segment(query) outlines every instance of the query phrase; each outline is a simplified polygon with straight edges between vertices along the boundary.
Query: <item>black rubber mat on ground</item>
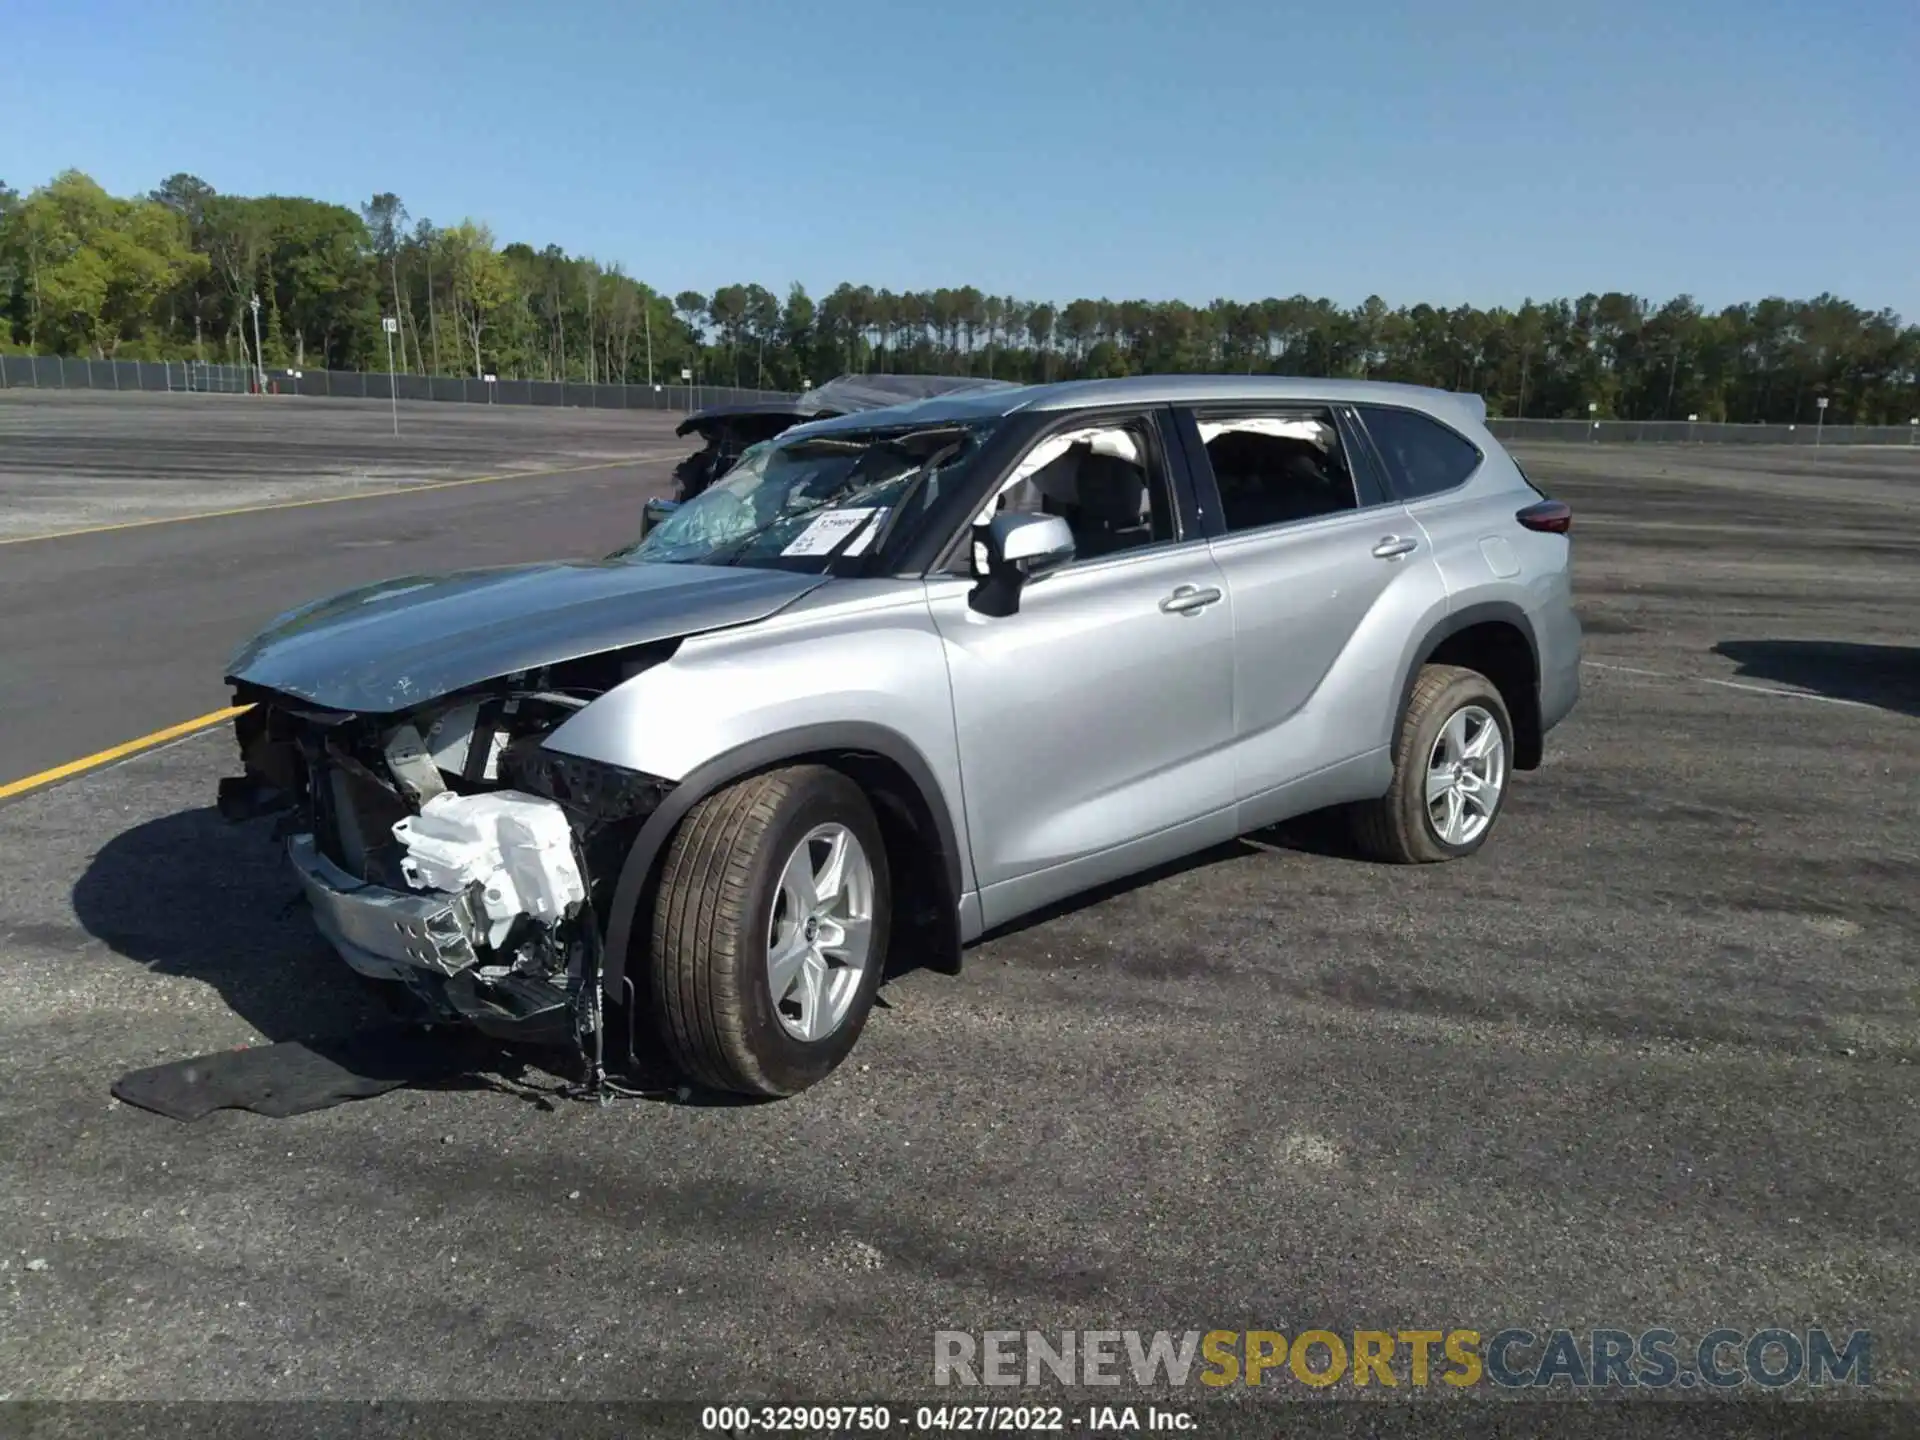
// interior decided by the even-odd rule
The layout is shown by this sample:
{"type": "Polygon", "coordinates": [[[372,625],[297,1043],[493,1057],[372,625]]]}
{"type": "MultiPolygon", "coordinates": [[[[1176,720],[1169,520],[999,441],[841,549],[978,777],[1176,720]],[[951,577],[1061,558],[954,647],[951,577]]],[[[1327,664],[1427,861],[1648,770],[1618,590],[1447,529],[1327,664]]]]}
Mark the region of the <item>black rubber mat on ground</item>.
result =
{"type": "Polygon", "coordinates": [[[123,1102],[182,1121],[193,1121],[218,1109],[235,1108],[277,1118],[302,1114],[407,1086],[451,1079],[483,1064],[489,1049],[469,1033],[413,1025],[396,1025],[367,1030],[334,1040],[292,1041],[216,1053],[129,1072],[114,1083],[111,1092],[123,1102]]]}

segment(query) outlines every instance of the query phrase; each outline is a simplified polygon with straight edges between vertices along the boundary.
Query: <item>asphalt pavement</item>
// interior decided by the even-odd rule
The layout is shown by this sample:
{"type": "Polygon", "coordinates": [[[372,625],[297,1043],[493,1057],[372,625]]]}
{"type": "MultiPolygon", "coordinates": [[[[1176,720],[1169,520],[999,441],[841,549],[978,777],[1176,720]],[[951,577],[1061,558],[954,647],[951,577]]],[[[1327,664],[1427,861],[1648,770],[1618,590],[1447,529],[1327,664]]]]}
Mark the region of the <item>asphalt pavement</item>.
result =
{"type": "Polygon", "coordinates": [[[92,395],[8,392],[0,396],[0,515],[37,514],[31,538],[0,546],[0,786],[212,711],[228,703],[222,668],[240,644],[276,614],[317,595],[402,574],[605,554],[635,536],[644,499],[667,492],[672,465],[691,447],[671,434],[678,415],[420,403],[403,408],[404,445],[391,453],[386,406],[239,396],[152,396],[118,410],[92,395]],[[97,476],[106,469],[145,477],[126,486],[138,493],[110,513],[98,509],[97,476]],[[382,482],[361,484],[356,476],[386,456],[382,482]],[[143,455],[164,451],[169,469],[145,472],[143,455]]]}
{"type": "Polygon", "coordinates": [[[670,432],[681,416],[663,412],[415,402],[399,404],[277,396],[5,390],[0,402],[0,540],[234,507],[327,496],[345,496],[483,474],[518,472],[626,459],[639,436],[673,445],[670,432]]]}
{"type": "MultiPolygon", "coordinates": [[[[1914,1400],[1920,1330],[1920,828],[1920,465],[1896,452],[1537,448],[1522,459],[1576,514],[1576,586],[1587,627],[1586,693],[1476,859],[1437,868],[1374,867],[1311,821],[1249,839],[991,939],[955,978],[917,969],[893,978],[851,1062],[827,1082],[782,1104],[574,1103],[544,1071],[490,1075],[281,1121],[228,1112],[185,1126],[117,1104],[107,1086],[127,1068],[266,1039],[337,1033],[377,1013],[312,930],[266,837],[212,816],[229,737],[205,733],[0,806],[0,1394],[34,1398],[687,1398],[928,1395],[935,1329],[1555,1329],[1870,1328],[1877,1392],[1914,1400]]],[[[224,648],[280,603],[387,572],[611,547],[661,471],[638,466],[0,548],[8,774],[213,707],[224,648]]]]}

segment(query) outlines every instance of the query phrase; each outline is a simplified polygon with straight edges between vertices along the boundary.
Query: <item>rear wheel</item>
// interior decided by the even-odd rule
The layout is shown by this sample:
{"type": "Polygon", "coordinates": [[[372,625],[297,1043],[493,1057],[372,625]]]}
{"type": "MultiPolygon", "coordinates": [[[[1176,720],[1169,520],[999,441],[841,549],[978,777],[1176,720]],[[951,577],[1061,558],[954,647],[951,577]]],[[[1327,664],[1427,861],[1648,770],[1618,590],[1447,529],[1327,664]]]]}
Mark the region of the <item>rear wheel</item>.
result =
{"type": "Polygon", "coordinates": [[[687,1076],[713,1088],[760,1096],[788,1096],[822,1079],[846,1057],[864,1026],[881,978],[890,922],[890,876],[878,826],[864,792],[842,773],[823,766],[800,766],[749,778],[708,798],[686,815],[668,849],[654,911],[650,967],[653,999],[666,1047],[687,1076]]]}
{"type": "Polygon", "coordinates": [[[1511,720],[1499,691],[1483,674],[1462,667],[1430,664],[1421,670],[1395,739],[1393,783],[1385,797],[1353,807],[1351,813],[1354,842],[1370,857],[1393,863],[1430,863],[1464,857],[1477,851],[1490,834],[1505,797],[1513,748],[1511,720]]]}

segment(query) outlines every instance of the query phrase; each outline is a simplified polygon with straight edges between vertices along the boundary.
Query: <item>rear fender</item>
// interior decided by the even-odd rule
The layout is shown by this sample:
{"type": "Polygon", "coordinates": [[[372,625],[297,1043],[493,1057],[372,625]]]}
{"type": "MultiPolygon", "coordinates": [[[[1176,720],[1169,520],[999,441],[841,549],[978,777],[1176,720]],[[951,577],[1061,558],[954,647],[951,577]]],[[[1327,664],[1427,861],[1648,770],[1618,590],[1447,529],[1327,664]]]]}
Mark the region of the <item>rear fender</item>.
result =
{"type": "Polygon", "coordinates": [[[1536,714],[1538,706],[1539,663],[1540,645],[1532,620],[1517,603],[1503,600],[1488,600],[1469,604],[1448,613],[1435,622],[1410,646],[1403,660],[1398,702],[1393,713],[1396,734],[1400,718],[1405,714],[1420,671],[1449,638],[1480,624],[1494,622],[1507,624],[1518,630],[1525,640],[1532,658],[1532,677],[1536,714]]]}

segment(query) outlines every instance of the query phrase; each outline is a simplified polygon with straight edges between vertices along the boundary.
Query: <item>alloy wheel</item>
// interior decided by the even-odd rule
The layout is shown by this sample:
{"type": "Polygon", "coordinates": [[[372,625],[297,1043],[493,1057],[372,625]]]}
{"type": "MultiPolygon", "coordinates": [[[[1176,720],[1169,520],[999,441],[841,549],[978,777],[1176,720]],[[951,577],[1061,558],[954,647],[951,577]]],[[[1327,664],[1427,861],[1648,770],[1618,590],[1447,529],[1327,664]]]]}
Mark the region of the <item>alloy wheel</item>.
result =
{"type": "Polygon", "coordinates": [[[1428,820],[1436,836],[1449,847],[1472,844],[1491,825],[1499,805],[1507,773],[1504,739],[1498,720],[1483,706],[1468,705],[1452,713],[1433,745],[1427,767],[1425,794],[1428,820]]]}
{"type": "Polygon", "coordinates": [[[782,1027],[797,1040],[815,1042],[831,1036],[848,1017],[870,960],[874,891],[873,869],[858,839],[846,826],[832,823],[815,826],[793,851],[779,873],[767,938],[767,976],[775,1013],[782,1027]]]}

